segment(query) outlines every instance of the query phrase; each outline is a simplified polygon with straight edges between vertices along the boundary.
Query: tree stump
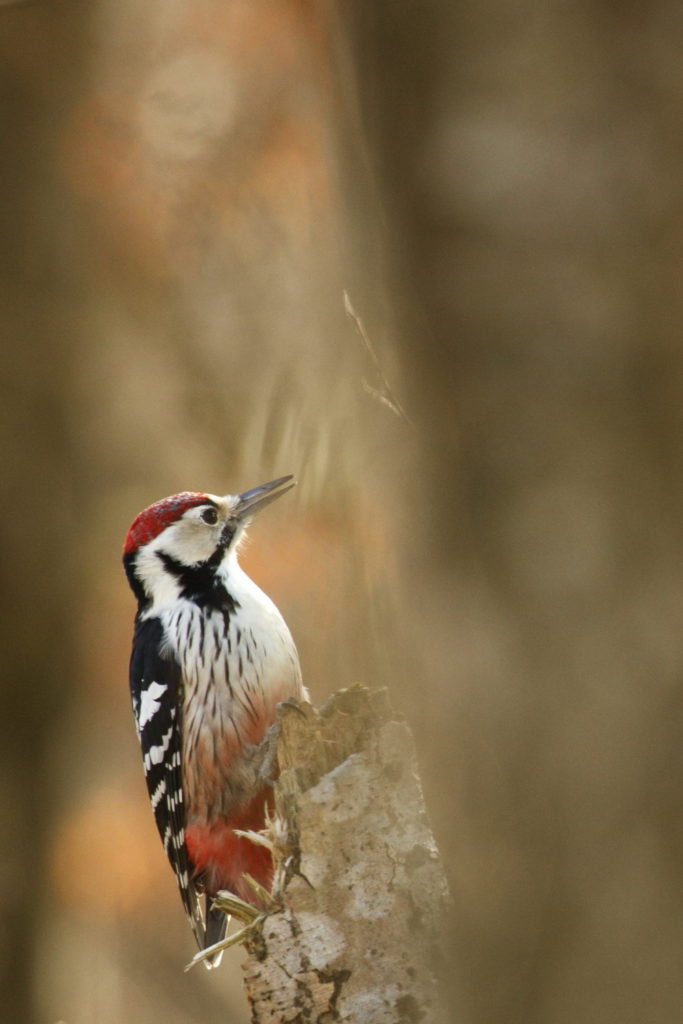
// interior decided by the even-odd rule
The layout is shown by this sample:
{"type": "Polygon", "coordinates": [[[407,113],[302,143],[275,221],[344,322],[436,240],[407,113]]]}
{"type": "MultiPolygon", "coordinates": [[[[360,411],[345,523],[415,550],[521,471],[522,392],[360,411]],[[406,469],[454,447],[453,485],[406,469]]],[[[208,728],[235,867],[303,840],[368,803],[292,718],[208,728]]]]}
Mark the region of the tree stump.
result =
{"type": "Polygon", "coordinates": [[[275,909],[246,943],[249,955],[244,971],[254,1024],[339,1021],[354,1024],[436,1024],[443,1020],[437,993],[438,938],[447,896],[446,882],[424,806],[411,734],[406,724],[393,718],[385,692],[356,687],[337,693],[320,712],[309,705],[286,704],[280,711],[276,749],[279,776],[275,788],[275,818],[271,826],[275,863],[275,909]]]}

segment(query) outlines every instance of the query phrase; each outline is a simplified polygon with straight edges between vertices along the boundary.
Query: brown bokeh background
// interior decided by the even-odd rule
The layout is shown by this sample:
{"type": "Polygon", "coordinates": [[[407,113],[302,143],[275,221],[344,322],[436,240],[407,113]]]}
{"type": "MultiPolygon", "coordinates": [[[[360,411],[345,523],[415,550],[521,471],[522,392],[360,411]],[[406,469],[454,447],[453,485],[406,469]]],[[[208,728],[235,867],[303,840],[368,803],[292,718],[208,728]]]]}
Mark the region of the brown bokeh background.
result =
{"type": "Polygon", "coordinates": [[[0,4],[0,320],[2,335],[3,713],[0,784],[0,936],[3,1018],[21,1024],[246,1023],[237,950],[219,972],[181,972],[193,948],[148,809],[126,692],[132,605],[118,560],[126,526],[143,505],[178,489],[241,490],[290,471],[300,487],[255,524],[243,561],[290,621],[315,701],[356,680],[388,687],[416,733],[428,802],[454,896],[446,940],[452,1019],[465,1024],[673,1024],[683,1008],[683,591],[682,546],[683,312],[683,17],[676,4],[456,2],[333,5],[322,0],[97,0],[87,2],[0,4]],[[365,340],[344,311],[344,292],[364,322],[365,340]]]}

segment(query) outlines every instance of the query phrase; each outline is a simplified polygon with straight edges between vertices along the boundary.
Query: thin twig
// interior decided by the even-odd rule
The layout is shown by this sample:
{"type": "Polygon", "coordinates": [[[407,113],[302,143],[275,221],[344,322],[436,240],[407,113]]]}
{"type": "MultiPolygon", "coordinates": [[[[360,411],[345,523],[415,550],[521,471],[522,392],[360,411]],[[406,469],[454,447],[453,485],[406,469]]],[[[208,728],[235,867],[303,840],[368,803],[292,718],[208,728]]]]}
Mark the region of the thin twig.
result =
{"type": "Polygon", "coordinates": [[[232,946],[244,941],[266,917],[266,914],[260,914],[252,921],[231,935],[209,946],[198,952],[184,968],[185,972],[187,972],[199,963],[206,959],[224,951],[232,946]]]}
{"type": "Polygon", "coordinates": [[[367,393],[389,408],[393,412],[412,426],[410,419],[392,389],[383,371],[376,353],[363,323],[352,303],[348,292],[344,290],[344,306],[346,314],[354,324],[372,362],[380,384],[379,388],[374,387],[363,377],[362,386],[367,393]]]}

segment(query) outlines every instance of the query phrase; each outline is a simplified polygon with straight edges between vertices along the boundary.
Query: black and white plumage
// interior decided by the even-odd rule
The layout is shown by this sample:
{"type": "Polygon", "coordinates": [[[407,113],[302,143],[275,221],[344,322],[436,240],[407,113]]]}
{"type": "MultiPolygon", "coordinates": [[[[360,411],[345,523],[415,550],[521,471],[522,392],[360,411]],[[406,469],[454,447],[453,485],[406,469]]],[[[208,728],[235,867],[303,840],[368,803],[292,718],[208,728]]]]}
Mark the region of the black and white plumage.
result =
{"type": "Polygon", "coordinates": [[[240,536],[254,512],[293,486],[287,476],[235,497],[187,491],[156,503],[136,516],[124,544],[124,566],[138,603],[130,669],[130,686],[136,726],[142,749],[146,781],[158,830],[178,883],[183,904],[200,949],[221,939],[227,917],[209,906],[218,889],[228,889],[247,899],[254,898],[242,877],[246,871],[268,888],[273,868],[268,850],[236,835],[234,829],[258,831],[263,826],[272,791],[263,776],[258,747],[275,717],[277,703],[290,697],[305,698],[297,653],[289,630],[274,604],[241,569],[236,557],[240,536]],[[206,911],[201,909],[201,894],[206,894],[206,911]]]}
{"type": "Polygon", "coordinates": [[[162,654],[164,643],[163,629],[158,618],[137,620],[130,665],[130,686],[136,728],[143,752],[143,763],[148,792],[156,823],[166,854],[175,873],[184,907],[198,944],[203,946],[205,927],[195,887],[191,884],[191,867],[185,843],[185,816],[182,777],[182,683],[179,663],[172,657],[162,654]]]}

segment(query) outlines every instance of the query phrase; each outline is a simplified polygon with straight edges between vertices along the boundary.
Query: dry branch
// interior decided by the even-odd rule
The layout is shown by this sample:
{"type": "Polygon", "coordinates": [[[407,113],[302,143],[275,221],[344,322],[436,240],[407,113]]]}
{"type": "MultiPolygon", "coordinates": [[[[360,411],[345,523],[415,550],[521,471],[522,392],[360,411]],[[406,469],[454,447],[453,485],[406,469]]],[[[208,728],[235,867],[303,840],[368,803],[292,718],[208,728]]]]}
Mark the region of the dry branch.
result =
{"type": "Polygon", "coordinates": [[[254,1024],[339,1021],[351,1024],[435,1024],[442,1019],[438,1004],[436,973],[439,928],[446,898],[446,884],[424,806],[410,731],[403,722],[393,720],[385,694],[356,687],[336,695],[320,712],[308,705],[282,708],[276,754],[280,773],[276,788],[276,816],[271,829],[275,844],[277,908],[250,938],[245,973],[254,1024]]]}

